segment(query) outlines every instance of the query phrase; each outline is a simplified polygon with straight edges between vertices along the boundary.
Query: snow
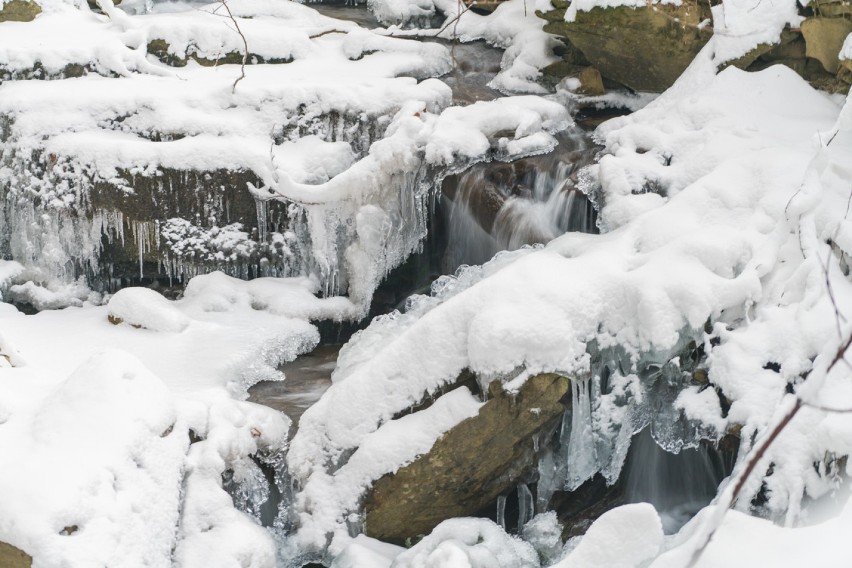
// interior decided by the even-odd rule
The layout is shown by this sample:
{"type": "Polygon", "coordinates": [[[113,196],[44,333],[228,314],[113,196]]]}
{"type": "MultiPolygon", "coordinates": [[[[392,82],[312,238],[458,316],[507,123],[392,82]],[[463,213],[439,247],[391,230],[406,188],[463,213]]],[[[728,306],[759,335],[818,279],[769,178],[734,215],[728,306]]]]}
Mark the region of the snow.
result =
{"type": "Polygon", "coordinates": [[[394,559],[405,549],[400,547],[379,541],[361,534],[355,537],[342,553],[336,557],[332,563],[332,568],[391,568],[394,559]]]}
{"type": "Polygon", "coordinates": [[[127,288],[117,292],[108,302],[108,317],[112,318],[111,322],[119,325],[124,324],[155,331],[179,333],[185,330],[190,324],[189,318],[156,291],[145,288],[127,288]]]}
{"type": "Polygon", "coordinates": [[[0,441],[4,448],[0,470],[0,492],[4,497],[0,518],[0,540],[13,543],[32,554],[37,566],[54,566],[61,561],[79,565],[98,563],[113,566],[199,566],[245,558],[259,566],[274,566],[276,548],[270,535],[248,516],[234,509],[232,498],[222,489],[222,472],[259,450],[283,451],[290,421],[272,409],[236,400],[256,380],[285,378],[275,367],[316,345],[319,335],[307,318],[334,319],[340,310],[352,309],[347,299],[316,299],[317,283],[308,279],[262,279],[246,282],[215,273],[192,280],[182,301],[169,301],[150,289],[130,288],[118,292],[106,306],[84,306],[26,316],[13,309],[0,311],[0,350],[5,364],[0,370],[0,441]],[[189,429],[203,440],[189,446],[189,429]],[[127,322],[116,326],[107,321],[110,314],[127,322]],[[73,535],[59,534],[75,524],[73,535]]]}
{"type": "MultiPolygon", "coordinates": [[[[760,565],[769,565],[781,568],[791,568],[807,565],[816,565],[834,568],[848,565],[849,547],[847,537],[850,525],[848,504],[839,516],[816,525],[792,529],[778,526],[769,521],[734,511],[728,513],[722,526],[695,566],[699,568],[731,567],[736,568],[760,565]]],[[[683,566],[688,560],[691,550],[685,547],[674,549],[662,555],[651,564],[652,568],[671,568],[683,566]]],[[[682,532],[680,539],[688,538],[690,533],[713,512],[708,508],[701,512],[682,532]]]]}
{"type": "Polygon", "coordinates": [[[486,519],[458,518],[445,521],[439,525],[427,536],[411,548],[398,555],[393,563],[392,568],[492,568],[529,568],[539,566],[538,556],[531,546],[518,538],[508,535],[498,525],[486,519]]]}
{"type": "Polygon", "coordinates": [[[563,560],[553,566],[556,568],[566,568],[574,566],[606,566],[614,568],[632,568],[645,565],[650,560],[656,557],[663,542],[663,533],[662,524],[656,511],[652,505],[644,503],[619,506],[603,514],[593,523],[574,550],[563,560]]]}
{"type": "Polygon", "coordinates": [[[9,382],[41,380],[27,370],[4,370],[4,404],[12,415],[5,420],[0,431],[4,451],[0,463],[0,492],[4,496],[0,524],[3,541],[10,541],[35,554],[36,566],[104,564],[114,566],[140,565],[168,566],[178,518],[183,457],[188,445],[185,425],[180,423],[170,390],[132,357],[118,351],[106,351],[92,356],[33,405],[25,407],[19,399],[28,389],[10,389],[9,382]]]}

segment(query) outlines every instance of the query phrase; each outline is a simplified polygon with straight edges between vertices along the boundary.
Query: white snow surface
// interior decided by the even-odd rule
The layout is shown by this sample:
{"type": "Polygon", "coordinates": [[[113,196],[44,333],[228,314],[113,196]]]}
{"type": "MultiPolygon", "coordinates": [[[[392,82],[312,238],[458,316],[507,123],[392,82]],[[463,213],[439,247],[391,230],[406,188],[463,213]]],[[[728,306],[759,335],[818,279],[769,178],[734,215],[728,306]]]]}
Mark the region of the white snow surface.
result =
{"type": "Polygon", "coordinates": [[[398,555],[390,567],[395,568],[533,568],[539,566],[539,560],[536,551],[527,543],[516,537],[510,536],[499,526],[488,519],[458,518],[444,521],[427,536],[411,548],[398,555]]]}
{"type": "Polygon", "coordinates": [[[262,279],[246,282],[216,273],[192,279],[182,300],[172,302],[145,288],[128,288],[116,294],[108,305],[71,308],[25,316],[13,308],[0,310],[0,443],[4,449],[0,461],[0,538],[32,554],[35,567],[104,565],[115,566],[238,566],[243,560],[256,567],[275,566],[275,545],[269,533],[234,507],[231,497],[223,491],[221,473],[260,449],[283,450],[290,420],[272,409],[238,400],[248,386],[261,379],[285,379],[275,367],[316,346],[319,334],[307,319],[332,319],[353,305],[343,298],[316,299],[317,283],[308,279],[262,279]],[[114,325],[107,321],[108,313],[124,318],[126,323],[114,325]],[[189,429],[203,440],[189,445],[189,429]]]}
{"type": "Polygon", "coordinates": [[[634,568],[644,565],[658,555],[663,542],[663,530],[660,518],[652,505],[645,503],[639,503],[618,507],[605,513],[596,520],[582,538],[579,544],[566,558],[555,564],[554,568],[606,566],[612,568],[634,568]]]}

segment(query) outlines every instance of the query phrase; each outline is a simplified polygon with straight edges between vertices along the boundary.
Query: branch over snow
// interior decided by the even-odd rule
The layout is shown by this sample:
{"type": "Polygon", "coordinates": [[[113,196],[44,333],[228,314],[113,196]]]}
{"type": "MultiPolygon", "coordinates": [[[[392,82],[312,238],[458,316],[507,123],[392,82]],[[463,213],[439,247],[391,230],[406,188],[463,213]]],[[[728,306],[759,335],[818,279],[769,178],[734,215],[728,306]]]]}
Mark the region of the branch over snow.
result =
{"type": "Polygon", "coordinates": [[[243,55],[241,63],[241,75],[234,81],[232,89],[232,93],[235,93],[238,83],[245,78],[245,68],[247,61],[249,51],[247,41],[245,36],[241,30],[235,17],[234,17],[226,0],[220,0],[221,4],[225,9],[229,18],[233,24],[236,31],[240,37],[243,43],[243,55]]]}

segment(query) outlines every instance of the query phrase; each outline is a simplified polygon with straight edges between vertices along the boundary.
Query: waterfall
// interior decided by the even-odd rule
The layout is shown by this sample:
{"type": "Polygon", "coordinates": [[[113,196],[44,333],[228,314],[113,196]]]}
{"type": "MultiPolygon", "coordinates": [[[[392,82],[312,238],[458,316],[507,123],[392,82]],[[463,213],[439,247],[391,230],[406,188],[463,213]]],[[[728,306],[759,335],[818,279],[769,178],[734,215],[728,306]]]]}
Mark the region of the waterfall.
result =
{"type": "Polygon", "coordinates": [[[595,210],[589,200],[576,186],[578,172],[581,167],[593,161],[596,148],[590,144],[586,134],[577,129],[560,135],[558,149],[547,155],[523,159],[509,164],[493,163],[475,165],[463,173],[446,180],[443,189],[447,207],[448,246],[443,263],[444,272],[453,273],[459,266],[483,264],[501,250],[514,250],[526,245],[546,242],[569,231],[592,232],[596,230],[595,210]]]}
{"type": "Polygon", "coordinates": [[[677,531],[699,510],[708,504],[716,494],[717,487],[726,474],[721,455],[718,450],[705,443],[696,448],[682,450],[677,454],[666,452],[652,438],[650,430],[646,429],[634,436],[628,455],[624,477],[624,500],[629,503],[649,502],[659,511],[665,532],[670,535],[677,531]]]}

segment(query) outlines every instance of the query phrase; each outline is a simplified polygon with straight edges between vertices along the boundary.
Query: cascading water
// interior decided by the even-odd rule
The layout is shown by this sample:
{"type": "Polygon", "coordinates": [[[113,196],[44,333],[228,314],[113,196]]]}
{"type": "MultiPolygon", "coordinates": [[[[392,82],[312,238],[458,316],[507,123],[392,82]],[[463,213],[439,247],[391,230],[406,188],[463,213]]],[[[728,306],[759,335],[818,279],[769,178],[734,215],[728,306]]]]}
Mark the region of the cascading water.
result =
{"type": "Polygon", "coordinates": [[[633,438],[627,459],[624,483],[624,498],[627,503],[647,502],[652,504],[660,513],[665,533],[671,534],[677,531],[699,510],[709,503],[715,495],[719,484],[726,474],[724,463],[718,450],[706,443],[691,449],[685,449],[676,454],[664,451],[653,439],[649,430],[645,429],[633,438]]]}
{"type": "Polygon", "coordinates": [[[483,264],[501,250],[514,250],[526,245],[546,242],[568,231],[595,232],[595,208],[576,187],[577,172],[594,159],[595,149],[587,134],[578,128],[559,134],[560,143],[555,152],[506,164],[481,164],[445,181],[443,191],[445,199],[449,243],[443,262],[444,272],[452,273],[461,265],[483,264]]]}

